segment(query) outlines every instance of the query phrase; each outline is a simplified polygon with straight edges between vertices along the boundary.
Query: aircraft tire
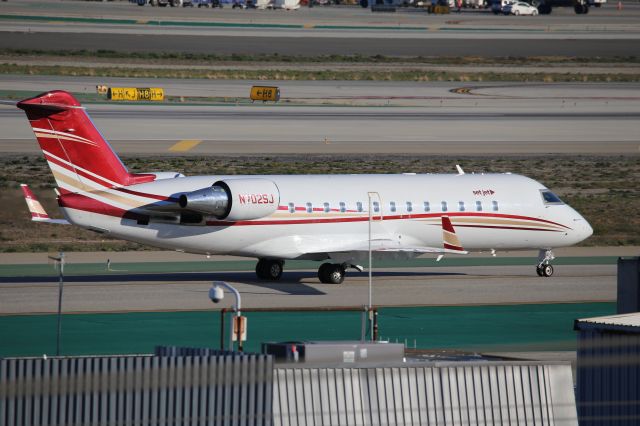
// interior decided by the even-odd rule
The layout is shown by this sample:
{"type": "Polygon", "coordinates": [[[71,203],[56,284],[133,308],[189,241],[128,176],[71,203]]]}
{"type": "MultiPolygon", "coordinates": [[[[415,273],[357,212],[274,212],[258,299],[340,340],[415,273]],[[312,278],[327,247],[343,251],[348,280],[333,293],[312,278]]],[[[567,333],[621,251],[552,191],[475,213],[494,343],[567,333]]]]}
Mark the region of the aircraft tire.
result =
{"type": "Polygon", "coordinates": [[[554,269],[552,265],[548,264],[542,266],[542,270],[543,276],[547,277],[551,277],[553,275],[554,271],[554,269]]]}
{"type": "Polygon", "coordinates": [[[320,266],[318,273],[318,277],[322,283],[331,284],[341,284],[344,280],[345,274],[345,270],[342,264],[337,264],[325,263],[320,266]]]}
{"type": "Polygon", "coordinates": [[[543,273],[543,268],[540,266],[536,266],[536,272],[538,276],[542,277],[544,276],[543,273]]]}
{"type": "Polygon", "coordinates": [[[279,260],[267,259],[260,259],[256,266],[256,274],[259,279],[265,280],[276,281],[280,279],[282,275],[284,262],[279,260]]]}

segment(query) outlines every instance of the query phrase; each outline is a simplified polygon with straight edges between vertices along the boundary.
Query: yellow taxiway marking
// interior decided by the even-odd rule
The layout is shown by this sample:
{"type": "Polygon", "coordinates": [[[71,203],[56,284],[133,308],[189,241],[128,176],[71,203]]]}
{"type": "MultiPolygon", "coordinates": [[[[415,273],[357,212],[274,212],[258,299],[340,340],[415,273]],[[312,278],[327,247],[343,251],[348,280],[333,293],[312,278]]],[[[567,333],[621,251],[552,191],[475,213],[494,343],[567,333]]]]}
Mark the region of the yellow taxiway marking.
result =
{"type": "Polygon", "coordinates": [[[184,140],[181,140],[169,148],[169,151],[176,152],[182,152],[191,150],[202,142],[202,140],[188,139],[184,140]]]}

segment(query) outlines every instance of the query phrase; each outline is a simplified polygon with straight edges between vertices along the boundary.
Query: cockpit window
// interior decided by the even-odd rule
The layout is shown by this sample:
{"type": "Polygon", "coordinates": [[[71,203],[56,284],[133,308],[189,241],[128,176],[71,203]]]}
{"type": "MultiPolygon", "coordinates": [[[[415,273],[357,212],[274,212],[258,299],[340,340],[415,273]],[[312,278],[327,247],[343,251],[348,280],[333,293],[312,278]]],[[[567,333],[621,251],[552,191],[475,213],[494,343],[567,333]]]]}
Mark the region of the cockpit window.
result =
{"type": "Polygon", "coordinates": [[[541,193],[545,204],[564,204],[562,200],[555,194],[549,190],[541,190],[541,193]]]}

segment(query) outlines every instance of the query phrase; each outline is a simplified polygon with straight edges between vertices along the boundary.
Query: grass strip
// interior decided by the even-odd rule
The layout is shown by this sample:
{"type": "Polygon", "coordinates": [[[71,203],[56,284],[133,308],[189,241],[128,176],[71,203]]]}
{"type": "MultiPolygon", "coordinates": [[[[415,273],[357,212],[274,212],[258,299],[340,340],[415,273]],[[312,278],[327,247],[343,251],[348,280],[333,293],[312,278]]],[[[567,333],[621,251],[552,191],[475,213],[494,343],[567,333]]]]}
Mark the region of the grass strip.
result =
{"type": "Polygon", "coordinates": [[[591,74],[543,72],[469,72],[413,70],[391,71],[353,70],[276,70],[272,69],[260,70],[236,70],[166,69],[156,68],[150,69],[109,67],[101,68],[87,67],[3,64],[0,68],[0,74],[35,75],[80,76],[115,78],[161,78],[184,79],[237,80],[261,80],[284,81],[290,80],[333,81],[405,81],[491,82],[498,81],[531,82],[640,82],[640,74],[605,73],[591,74]]]}
{"type": "MultiPolygon", "coordinates": [[[[467,171],[523,174],[542,182],[583,215],[594,228],[594,235],[580,245],[585,246],[613,246],[640,245],[640,189],[637,184],[640,173],[640,156],[627,155],[613,156],[587,156],[571,155],[510,157],[407,155],[388,155],[383,158],[373,155],[272,155],[258,156],[123,156],[123,161],[132,171],[173,170],[189,175],[206,175],[214,172],[218,175],[269,174],[401,173],[409,171],[419,173],[452,173],[455,164],[462,164],[467,171]]],[[[4,207],[0,212],[0,252],[115,251],[138,250],[148,248],[137,244],[116,240],[74,227],[31,223],[19,185],[26,182],[30,184],[49,213],[59,218],[59,209],[52,189],[56,186],[49,168],[41,155],[5,154],[0,160],[0,204],[4,207]]]]}
{"type": "MultiPolygon", "coordinates": [[[[563,303],[559,304],[538,304],[438,307],[390,307],[378,309],[379,332],[382,339],[401,342],[423,349],[452,349],[480,351],[576,350],[576,337],[572,322],[576,319],[614,314],[616,303],[563,303]]],[[[62,355],[87,355],[151,353],[155,345],[169,345],[218,348],[220,338],[220,312],[212,309],[208,311],[75,314],[62,316],[62,355]]],[[[283,312],[245,312],[249,326],[245,349],[250,352],[260,350],[260,343],[272,341],[360,340],[360,312],[283,312]]],[[[56,315],[17,315],[0,317],[0,356],[38,356],[55,353],[56,343],[56,315]]]]}
{"type": "MultiPolygon", "coordinates": [[[[256,261],[237,260],[233,261],[208,261],[204,260],[193,262],[149,262],[112,264],[111,269],[107,270],[106,263],[69,263],[65,265],[65,275],[70,276],[95,275],[95,274],[112,275],[186,273],[199,273],[229,271],[254,271],[256,261]]],[[[400,267],[404,268],[417,267],[455,267],[478,266],[512,266],[535,265],[535,257],[486,257],[485,258],[469,257],[445,257],[439,262],[435,262],[435,257],[413,259],[400,261],[388,260],[381,260],[376,262],[376,267],[387,268],[400,267]]],[[[11,282],[11,278],[22,277],[50,277],[57,280],[57,273],[53,265],[43,264],[26,264],[24,265],[0,265],[0,282],[11,282]]],[[[560,257],[554,261],[554,265],[613,265],[617,263],[617,256],[592,256],[590,257],[560,257]]],[[[287,270],[315,270],[320,263],[311,261],[287,261],[287,270]]],[[[107,259],[109,254],[104,252],[103,257],[107,259]]]]}
{"type": "Polygon", "coordinates": [[[105,49],[91,50],[80,49],[74,50],[0,48],[0,56],[33,56],[90,58],[144,60],[193,63],[246,62],[317,63],[367,63],[384,64],[413,63],[437,65],[530,65],[563,64],[625,63],[629,64],[640,63],[640,56],[598,57],[535,56],[527,56],[517,57],[513,56],[497,57],[465,56],[416,56],[412,57],[376,55],[318,55],[314,56],[270,54],[232,54],[228,55],[201,53],[175,52],[123,52],[105,49]]]}

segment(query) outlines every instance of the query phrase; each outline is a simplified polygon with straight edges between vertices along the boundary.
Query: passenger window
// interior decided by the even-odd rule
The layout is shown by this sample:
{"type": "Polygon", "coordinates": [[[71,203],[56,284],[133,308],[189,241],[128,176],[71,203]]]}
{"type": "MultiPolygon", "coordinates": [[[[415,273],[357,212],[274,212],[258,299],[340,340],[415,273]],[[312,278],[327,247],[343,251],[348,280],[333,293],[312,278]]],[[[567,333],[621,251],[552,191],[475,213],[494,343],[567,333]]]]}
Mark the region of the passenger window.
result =
{"type": "Polygon", "coordinates": [[[407,212],[411,212],[413,211],[412,202],[408,201],[406,203],[406,210],[407,212]]]}
{"type": "Polygon", "coordinates": [[[427,201],[426,200],[423,204],[425,213],[430,211],[430,203],[427,201]]]}
{"type": "Polygon", "coordinates": [[[498,211],[499,209],[498,202],[496,201],[492,201],[492,207],[493,211],[498,211]]]}
{"type": "Polygon", "coordinates": [[[363,207],[362,202],[357,201],[359,202],[356,203],[357,211],[359,212],[363,212],[363,207]]]}
{"type": "Polygon", "coordinates": [[[447,203],[446,201],[442,201],[441,204],[441,211],[446,212],[448,209],[447,203]]]}
{"type": "Polygon", "coordinates": [[[465,205],[463,201],[459,201],[459,211],[465,211],[465,205]]]}
{"type": "Polygon", "coordinates": [[[481,211],[483,210],[482,206],[482,202],[480,201],[476,201],[476,211],[481,211]]]}
{"type": "Polygon", "coordinates": [[[291,213],[294,213],[295,211],[295,207],[294,203],[290,203],[288,204],[289,208],[289,212],[291,213]]]}
{"type": "Polygon", "coordinates": [[[330,212],[330,207],[329,203],[325,202],[326,203],[323,203],[324,208],[324,212],[326,213],[330,212]]]}
{"type": "Polygon", "coordinates": [[[308,202],[306,204],[306,209],[307,213],[312,213],[313,211],[312,203],[308,202]]]}
{"type": "Polygon", "coordinates": [[[392,212],[396,212],[396,203],[393,201],[391,201],[390,204],[390,211],[392,212]]]}
{"type": "Polygon", "coordinates": [[[374,212],[379,212],[380,210],[379,202],[375,201],[373,203],[373,208],[374,212]]]}
{"type": "Polygon", "coordinates": [[[343,214],[346,210],[346,206],[345,202],[340,202],[339,204],[340,208],[340,212],[343,212],[343,214]]]}

